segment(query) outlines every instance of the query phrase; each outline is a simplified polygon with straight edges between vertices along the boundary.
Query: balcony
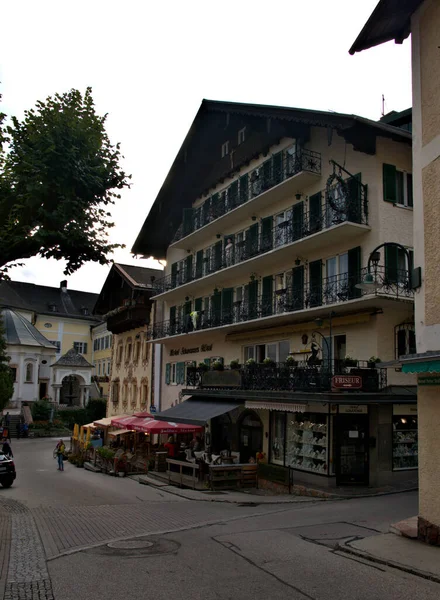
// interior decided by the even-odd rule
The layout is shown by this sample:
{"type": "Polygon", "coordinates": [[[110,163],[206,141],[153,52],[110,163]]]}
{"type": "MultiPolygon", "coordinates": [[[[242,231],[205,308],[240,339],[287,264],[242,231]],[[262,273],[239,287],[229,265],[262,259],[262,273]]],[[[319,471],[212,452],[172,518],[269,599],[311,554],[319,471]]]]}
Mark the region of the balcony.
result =
{"type": "Polygon", "coordinates": [[[186,387],[204,390],[218,390],[221,394],[226,389],[237,391],[241,390],[249,392],[269,391],[274,392],[327,392],[332,391],[334,382],[333,376],[338,375],[353,378],[358,378],[356,387],[352,389],[344,387],[344,391],[370,393],[380,392],[387,387],[387,370],[383,368],[376,368],[375,364],[367,361],[355,361],[353,365],[348,367],[343,360],[334,360],[330,361],[317,361],[321,364],[298,363],[294,365],[283,363],[240,365],[236,368],[225,368],[220,371],[210,370],[206,371],[197,367],[188,367],[186,387]]]}
{"type": "Polygon", "coordinates": [[[191,286],[191,294],[196,294],[198,289],[202,289],[207,278],[215,274],[215,285],[220,285],[232,276],[243,275],[256,268],[248,263],[265,256],[264,268],[279,265],[284,256],[291,256],[293,246],[299,254],[306,254],[316,249],[357,239],[360,234],[370,230],[368,223],[368,211],[367,188],[357,181],[354,193],[335,209],[327,200],[311,210],[304,210],[302,204],[297,204],[291,211],[293,217],[280,222],[264,231],[264,224],[256,235],[252,235],[252,227],[242,234],[240,239],[232,235],[228,239],[231,243],[224,241],[199,251],[194,259],[184,260],[184,268],[155,281],[153,287],[155,295],[167,294],[183,286],[191,286]],[[224,270],[221,277],[217,274],[224,270]]]}
{"type": "Polygon", "coordinates": [[[165,339],[171,336],[191,334],[216,328],[225,328],[237,330],[249,329],[249,323],[259,320],[267,321],[266,326],[274,326],[290,322],[294,314],[303,319],[326,315],[329,307],[337,312],[346,311],[349,304],[353,304],[353,310],[379,307],[386,301],[406,300],[411,302],[414,294],[409,284],[409,272],[405,270],[392,270],[379,265],[374,272],[377,288],[374,292],[366,292],[356,288],[356,284],[362,280],[368,272],[367,268],[361,269],[358,275],[347,273],[325,278],[315,283],[291,280],[286,288],[277,290],[269,295],[251,295],[250,288],[258,290],[258,281],[245,286],[247,290],[244,299],[227,304],[218,290],[210,298],[210,311],[193,311],[189,314],[178,316],[174,319],[155,323],[151,330],[152,340],[165,339]]]}
{"type": "Polygon", "coordinates": [[[224,231],[233,226],[239,221],[251,216],[269,202],[273,203],[301,191],[321,176],[321,157],[320,153],[305,149],[297,149],[293,146],[273,155],[258,167],[242,176],[220,192],[212,195],[199,207],[192,209],[185,209],[181,226],[177,231],[171,246],[181,248],[187,248],[195,245],[211,235],[211,224],[214,223],[224,231]]]}
{"type": "Polygon", "coordinates": [[[114,334],[118,334],[148,324],[150,309],[148,305],[135,303],[120,307],[108,313],[104,317],[107,322],[107,330],[114,334]]]}

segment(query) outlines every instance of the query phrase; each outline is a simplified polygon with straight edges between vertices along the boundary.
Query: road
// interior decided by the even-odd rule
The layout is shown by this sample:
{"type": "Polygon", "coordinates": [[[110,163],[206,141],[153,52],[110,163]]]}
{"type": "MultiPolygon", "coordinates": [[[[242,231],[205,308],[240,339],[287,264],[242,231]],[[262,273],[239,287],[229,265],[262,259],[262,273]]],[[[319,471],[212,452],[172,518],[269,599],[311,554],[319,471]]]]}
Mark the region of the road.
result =
{"type": "Polygon", "coordinates": [[[287,597],[293,600],[403,600],[417,598],[439,600],[439,585],[403,572],[348,556],[337,549],[344,541],[387,532],[390,523],[417,513],[417,494],[413,493],[340,501],[315,500],[291,504],[244,506],[214,502],[187,500],[126,478],[115,478],[66,465],[65,473],[58,472],[51,453],[55,440],[20,440],[13,443],[18,476],[13,488],[0,490],[0,533],[4,542],[0,547],[0,598],[7,600],[75,600],[96,596],[191,600],[255,600],[287,597]],[[9,564],[5,548],[10,545],[9,564]]]}

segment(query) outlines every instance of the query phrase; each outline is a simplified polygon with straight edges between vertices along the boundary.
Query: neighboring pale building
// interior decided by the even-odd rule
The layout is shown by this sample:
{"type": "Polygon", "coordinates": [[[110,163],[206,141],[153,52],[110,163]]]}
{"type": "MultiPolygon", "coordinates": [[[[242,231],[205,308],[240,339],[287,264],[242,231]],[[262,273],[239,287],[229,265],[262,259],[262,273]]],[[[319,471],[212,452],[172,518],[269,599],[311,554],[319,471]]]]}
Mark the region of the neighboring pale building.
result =
{"type": "Polygon", "coordinates": [[[107,329],[106,323],[104,322],[97,325],[92,328],[92,363],[94,367],[93,378],[99,390],[101,397],[108,399],[112,354],[112,335],[107,329]]]}
{"type": "Polygon", "coordinates": [[[11,308],[23,315],[28,320],[55,346],[57,359],[73,347],[90,363],[92,359],[91,328],[101,320],[92,314],[98,295],[77,290],[69,290],[67,286],[67,280],[62,280],[59,288],[15,281],[0,281],[0,306],[11,308]]]}
{"type": "Polygon", "coordinates": [[[55,361],[55,350],[52,344],[26,319],[18,312],[8,309],[2,309],[1,314],[5,331],[5,338],[7,346],[7,353],[10,357],[9,365],[13,374],[14,386],[14,392],[10,403],[13,408],[20,408],[24,402],[29,403],[52,394],[52,376],[50,365],[55,361]]]}
{"type": "MultiPolygon", "coordinates": [[[[94,311],[105,320],[107,332],[112,333],[112,363],[110,369],[109,396],[107,407],[107,416],[125,413],[145,412],[149,410],[151,405],[152,362],[151,347],[148,342],[148,326],[150,322],[151,300],[154,279],[163,274],[160,270],[114,263],[100,293],[94,311]]],[[[108,335],[102,330],[102,336],[108,335]]]]}
{"type": "Polygon", "coordinates": [[[405,423],[417,420],[415,383],[393,368],[387,370],[371,360],[377,357],[388,363],[414,348],[413,292],[410,285],[413,240],[410,111],[402,128],[352,115],[297,109],[204,100],[131,251],[168,262],[163,277],[154,282],[155,315],[151,343],[162,343],[161,407],[162,419],[205,425],[214,452],[227,448],[239,452],[244,463],[262,449],[275,470],[294,469],[294,479],[323,484],[384,484],[417,479],[417,438],[405,430],[405,423]],[[366,275],[373,277],[377,289],[369,294],[358,288],[366,275]],[[406,434],[415,437],[404,452],[399,442],[406,434]],[[402,250],[382,246],[385,242],[401,243],[402,250]],[[378,246],[382,247],[372,263],[368,257],[378,246]]]}
{"type": "Polygon", "coordinates": [[[440,427],[440,262],[438,255],[438,246],[440,235],[440,66],[439,54],[440,3],[436,0],[381,0],[367,22],[350,50],[352,54],[391,40],[401,44],[411,33],[412,54],[413,110],[413,173],[415,265],[421,268],[421,286],[415,297],[415,317],[417,349],[404,354],[413,354],[402,358],[401,362],[404,373],[418,373],[419,445],[419,538],[433,544],[440,545],[440,445],[437,440],[440,427]]]}

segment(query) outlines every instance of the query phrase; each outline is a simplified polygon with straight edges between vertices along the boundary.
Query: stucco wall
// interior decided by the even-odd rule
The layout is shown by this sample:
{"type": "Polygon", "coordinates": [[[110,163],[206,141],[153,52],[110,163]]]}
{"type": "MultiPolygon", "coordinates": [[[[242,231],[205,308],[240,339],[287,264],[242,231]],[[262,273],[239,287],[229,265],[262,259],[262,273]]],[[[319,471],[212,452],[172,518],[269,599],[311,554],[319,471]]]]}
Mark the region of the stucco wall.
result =
{"type": "Polygon", "coordinates": [[[439,442],[440,420],[439,400],[440,396],[440,387],[419,386],[418,393],[418,417],[419,439],[419,515],[430,522],[440,525],[440,446],[439,442]]]}
{"type": "Polygon", "coordinates": [[[426,7],[422,13],[420,19],[420,29],[422,33],[420,37],[421,91],[422,95],[421,102],[421,106],[423,117],[423,145],[429,144],[440,133],[440,72],[439,49],[440,7],[440,3],[436,1],[425,3],[426,7]]]}
{"type": "Polygon", "coordinates": [[[425,258],[426,256],[425,269],[425,325],[430,326],[440,322],[440,268],[439,251],[440,229],[440,157],[424,168],[422,172],[422,179],[424,203],[425,258]]]}

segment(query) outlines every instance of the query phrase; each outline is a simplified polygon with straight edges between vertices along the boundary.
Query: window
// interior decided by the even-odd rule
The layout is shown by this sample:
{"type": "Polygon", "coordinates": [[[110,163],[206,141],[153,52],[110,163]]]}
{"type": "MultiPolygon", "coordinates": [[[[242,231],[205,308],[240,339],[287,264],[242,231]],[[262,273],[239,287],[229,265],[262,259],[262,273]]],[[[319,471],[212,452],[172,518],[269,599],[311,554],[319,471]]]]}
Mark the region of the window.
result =
{"type": "Polygon", "coordinates": [[[136,404],[137,400],[137,385],[138,384],[134,383],[132,385],[132,393],[131,400],[132,404],[136,404]]]}
{"type": "Polygon", "coordinates": [[[61,341],[51,341],[50,343],[55,346],[57,354],[61,352],[61,341]]]}
{"type": "Polygon", "coordinates": [[[100,377],[101,373],[101,364],[99,361],[98,366],[98,374],[100,377]]]}
{"type": "Polygon", "coordinates": [[[126,349],[126,356],[125,360],[126,362],[130,362],[132,354],[132,344],[131,342],[127,344],[126,349]]]}
{"type": "Polygon", "coordinates": [[[139,360],[141,351],[141,341],[139,340],[137,341],[136,341],[134,357],[134,361],[136,362],[139,360]]]}
{"type": "Polygon", "coordinates": [[[413,207],[413,195],[412,174],[405,171],[399,170],[398,171],[394,165],[383,164],[383,195],[384,201],[392,203],[400,206],[413,207]]]}
{"type": "Polygon", "coordinates": [[[176,384],[177,382],[176,378],[177,370],[177,363],[171,363],[170,384],[176,384]]]}
{"type": "Polygon", "coordinates": [[[326,260],[326,283],[324,291],[326,301],[330,303],[336,302],[348,298],[348,287],[349,283],[348,268],[348,252],[331,258],[326,260]]]}
{"type": "Polygon", "coordinates": [[[112,386],[112,390],[111,397],[112,395],[112,400],[114,403],[118,403],[119,401],[119,382],[114,382],[112,386]]]}
{"type": "Polygon", "coordinates": [[[122,361],[123,351],[123,347],[121,342],[118,347],[117,358],[117,364],[120,364],[122,361]]]}
{"type": "Polygon", "coordinates": [[[244,127],[238,131],[238,145],[244,143],[245,139],[245,135],[246,127],[244,127]]]}
{"type": "Polygon", "coordinates": [[[95,352],[98,348],[98,339],[95,339],[94,342],[93,347],[93,349],[95,352]]]}
{"type": "Polygon", "coordinates": [[[73,345],[73,347],[77,353],[82,354],[87,354],[87,343],[85,342],[74,342],[73,345]]]}
{"type": "Polygon", "coordinates": [[[83,307],[81,308],[81,312],[84,316],[88,316],[89,314],[89,309],[87,307],[83,307]]]}
{"type": "Polygon", "coordinates": [[[395,358],[397,359],[401,356],[409,354],[416,354],[416,346],[415,327],[414,323],[404,323],[395,327],[395,358]]]}
{"type": "Polygon", "coordinates": [[[106,374],[109,375],[110,375],[110,369],[111,365],[110,361],[107,361],[107,369],[106,374]]]}
{"type": "Polygon", "coordinates": [[[275,246],[285,245],[291,241],[289,226],[292,220],[292,210],[290,209],[276,215],[275,220],[276,227],[274,233],[275,238],[274,241],[275,246]]]}
{"type": "Polygon", "coordinates": [[[266,344],[261,344],[253,346],[244,346],[244,362],[250,359],[252,359],[261,364],[266,358],[268,358],[275,362],[285,362],[286,359],[290,352],[290,342],[287,340],[281,340],[283,341],[266,344]]]}
{"type": "Polygon", "coordinates": [[[10,367],[11,374],[12,380],[15,383],[17,380],[17,367],[10,367]]]}
{"type": "Polygon", "coordinates": [[[402,249],[390,246],[385,248],[385,276],[388,283],[397,283],[407,287],[408,283],[408,279],[413,268],[413,250],[408,248],[409,260],[407,253],[402,249]]]}
{"type": "Polygon", "coordinates": [[[34,367],[32,363],[27,363],[25,369],[25,382],[28,383],[33,383],[34,371],[34,367]]]}
{"type": "Polygon", "coordinates": [[[148,384],[143,383],[142,388],[141,400],[143,404],[147,404],[148,402],[148,384]]]}
{"type": "Polygon", "coordinates": [[[223,142],[221,151],[222,153],[222,158],[229,154],[229,141],[223,142]]]}

